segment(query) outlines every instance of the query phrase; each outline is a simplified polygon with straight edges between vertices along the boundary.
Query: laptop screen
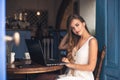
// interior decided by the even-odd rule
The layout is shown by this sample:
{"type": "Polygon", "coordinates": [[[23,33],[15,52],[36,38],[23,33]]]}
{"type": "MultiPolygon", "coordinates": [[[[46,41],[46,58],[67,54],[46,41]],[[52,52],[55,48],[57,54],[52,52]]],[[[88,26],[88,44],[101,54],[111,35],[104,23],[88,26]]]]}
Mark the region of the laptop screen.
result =
{"type": "Polygon", "coordinates": [[[34,39],[25,39],[25,40],[28,50],[29,53],[32,61],[39,64],[44,65],[45,65],[45,60],[44,59],[42,46],[40,40],[34,39]]]}

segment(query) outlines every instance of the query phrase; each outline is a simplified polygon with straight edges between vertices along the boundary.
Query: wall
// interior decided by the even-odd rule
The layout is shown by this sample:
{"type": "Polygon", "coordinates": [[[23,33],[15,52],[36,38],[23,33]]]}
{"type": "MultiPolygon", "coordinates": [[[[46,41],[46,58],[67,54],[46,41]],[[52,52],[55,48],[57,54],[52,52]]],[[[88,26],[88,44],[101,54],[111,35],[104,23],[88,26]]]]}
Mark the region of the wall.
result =
{"type": "Polygon", "coordinates": [[[43,9],[48,10],[48,25],[53,26],[55,26],[55,23],[57,11],[61,2],[61,0],[6,0],[6,5],[7,3],[6,10],[6,16],[8,17],[9,16],[13,16],[16,11],[16,10],[21,9],[43,9]]]}
{"type": "Polygon", "coordinates": [[[79,8],[80,6],[79,10],[80,8],[79,13],[86,21],[89,31],[93,34],[94,34],[96,25],[95,22],[96,24],[96,0],[80,0],[79,3],[80,3],[79,8]]]}
{"type": "MultiPolygon", "coordinates": [[[[53,26],[54,28],[55,24],[56,16],[60,5],[62,1],[63,0],[6,0],[7,5],[6,8],[6,14],[7,18],[9,16],[13,16],[13,14],[17,11],[15,10],[22,9],[44,9],[48,10],[48,24],[49,26],[53,26]],[[27,3],[29,4],[26,4],[27,3]]],[[[79,9],[80,13],[80,15],[84,17],[87,23],[88,27],[90,30],[90,31],[94,31],[95,29],[95,15],[96,17],[95,12],[95,6],[96,0],[75,0],[73,1],[78,1],[80,5],[79,4],[80,9],[79,7],[80,11],[79,9]]]]}

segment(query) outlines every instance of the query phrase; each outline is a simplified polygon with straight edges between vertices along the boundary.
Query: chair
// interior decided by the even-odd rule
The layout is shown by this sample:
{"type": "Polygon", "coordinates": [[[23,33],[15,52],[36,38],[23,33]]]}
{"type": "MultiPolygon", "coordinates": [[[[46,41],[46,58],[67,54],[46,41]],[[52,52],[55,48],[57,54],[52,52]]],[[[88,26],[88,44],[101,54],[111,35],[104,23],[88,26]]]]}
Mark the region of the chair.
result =
{"type": "Polygon", "coordinates": [[[101,52],[98,52],[98,56],[97,63],[95,69],[93,73],[94,73],[94,76],[95,80],[100,80],[100,75],[102,67],[102,65],[105,55],[106,47],[104,46],[101,52]]]}

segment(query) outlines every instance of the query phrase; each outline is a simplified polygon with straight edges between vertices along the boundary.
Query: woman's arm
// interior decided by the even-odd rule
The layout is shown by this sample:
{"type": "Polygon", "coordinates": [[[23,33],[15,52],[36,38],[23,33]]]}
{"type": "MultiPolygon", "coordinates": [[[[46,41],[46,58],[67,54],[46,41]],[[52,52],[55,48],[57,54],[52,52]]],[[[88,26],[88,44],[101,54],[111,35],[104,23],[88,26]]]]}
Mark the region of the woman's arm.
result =
{"type": "Polygon", "coordinates": [[[98,46],[97,40],[94,38],[90,40],[89,45],[89,55],[90,53],[89,58],[88,64],[82,64],[84,65],[78,64],[70,64],[70,63],[65,65],[68,67],[74,69],[85,71],[94,71],[96,64],[97,60],[98,46]]]}
{"type": "Polygon", "coordinates": [[[61,41],[58,48],[61,49],[67,49],[68,45],[67,42],[68,36],[68,34],[66,34],[61,41]]]}

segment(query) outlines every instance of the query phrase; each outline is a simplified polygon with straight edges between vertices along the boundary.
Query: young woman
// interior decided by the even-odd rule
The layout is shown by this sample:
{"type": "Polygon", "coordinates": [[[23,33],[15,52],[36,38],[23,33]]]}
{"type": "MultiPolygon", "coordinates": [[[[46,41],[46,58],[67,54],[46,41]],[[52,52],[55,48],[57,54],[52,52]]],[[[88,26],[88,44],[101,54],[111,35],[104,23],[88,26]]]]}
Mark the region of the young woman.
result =
{"type": "Polygon", "coordinates": [[[88,30],[84,19],[81,16],[77,15],[72,15],[68,17],[67,24],[67,28],[68,32],[67,33],[62,40],[59,46],[59,49],[67,49],[67,57],[63,57],[62,60],[62,61],[68,63],[64,66],[68,67],[68,73],[66,75],[58,76],[60,77],[56,80],[94,80],[93,72],[95,68],[97,60],[98,44],[96,38],[91,35],[88,30]]]}

